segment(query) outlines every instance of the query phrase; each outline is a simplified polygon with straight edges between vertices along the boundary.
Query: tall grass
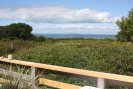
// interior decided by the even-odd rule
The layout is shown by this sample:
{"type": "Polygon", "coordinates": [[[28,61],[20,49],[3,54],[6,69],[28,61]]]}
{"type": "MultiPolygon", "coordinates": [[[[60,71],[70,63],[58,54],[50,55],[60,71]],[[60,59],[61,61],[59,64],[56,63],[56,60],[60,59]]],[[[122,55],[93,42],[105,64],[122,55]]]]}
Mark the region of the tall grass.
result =
{"type": "Polygon", "coordinates": [[[15,52],[19,52],[17,51],[28,49],[35,46],[37,43],[33,41],[26,41],[20,40],[6,41],[2,41],[1,39],[0,44],[0,56],[7,54],[14,53],[15,52]]]}
{"type": "Polygon", "coordinates": [[[0,89],[40,89],[37,87],[38,77],[32,78],[28,75],[30,71],[28,70],[30,69],[26,69],[18,66],[16,71],[18,72],[9,71],[1,69],[2,72],[3,70],[3,74],[0,75],[2,76],[0,76],[2,80],[0,81],[2,81],[1,84],[0,89]]]}

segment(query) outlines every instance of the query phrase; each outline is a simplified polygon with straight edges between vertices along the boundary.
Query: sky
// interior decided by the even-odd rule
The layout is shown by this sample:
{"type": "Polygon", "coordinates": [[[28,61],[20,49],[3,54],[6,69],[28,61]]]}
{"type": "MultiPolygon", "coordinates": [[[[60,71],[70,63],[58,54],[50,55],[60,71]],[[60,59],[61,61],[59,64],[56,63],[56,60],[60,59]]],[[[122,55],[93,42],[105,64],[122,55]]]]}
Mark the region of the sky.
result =
{"type": "Polygon", "coordinates": [[[0,25],[7,25],[12,23],[16,23],[20,22],[30,24],[33,28],[33,29],[32,33],[37,34],[68,34],[72,33],[83,34],[95,34],[114,35],[118,33],[119,29],[115,22],[123,16],[127,16],[128,12],[132,7],[133,9],[133,0],[1,0],[0,3],[0,25]]]}

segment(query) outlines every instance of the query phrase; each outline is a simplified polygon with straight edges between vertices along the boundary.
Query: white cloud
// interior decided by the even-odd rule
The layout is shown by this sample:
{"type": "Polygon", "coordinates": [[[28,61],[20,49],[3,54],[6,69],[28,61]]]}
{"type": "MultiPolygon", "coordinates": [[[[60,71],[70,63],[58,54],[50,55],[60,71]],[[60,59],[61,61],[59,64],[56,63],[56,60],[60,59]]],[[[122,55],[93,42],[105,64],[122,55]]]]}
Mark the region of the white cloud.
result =
{"type": "Polygon", "coordinates": [[[115,25],[117,24],[111,23],[66,23],[68,24],[64,23],[60,23],[56,24],[52,23],[40,23],[38,24],[34,24],[32,25],[36,28],[43,29],[83,29],[81,30],[88,29],[108,29],[119,28],[115,25]]]}
{"type": "Polygon", "coordinates": [[[81,23],[98,22],[113,22],[114,20],[109,18],[109,13],[107,12],[99,12],[88,8],[84,9],[73,9],[62,7],[28,7],[26,8],[20,8],[8,9],[10,8],[4,9],[0,9],[0,21],[1,19],[4,20],[2,19],[11,20],[19,20],[26,21],[37,22],[58,23],[81,23]]]}
{"type": "Polygon", "coordinates": [[[43,33],[41,34],[45,33],[43,34],[49,33],[53,34],[57,33],[60,34],[71,33],[86,34],[117,34],[118,30],[119,31],[117,26],[115,25],[117,24],[111,23],[66,23],[68,24],[64,23],[60,23],[56,24],[52,23],[41,23],[37,24],[33,23],[31,24],[34,28],[33,33],[43,33]]]}

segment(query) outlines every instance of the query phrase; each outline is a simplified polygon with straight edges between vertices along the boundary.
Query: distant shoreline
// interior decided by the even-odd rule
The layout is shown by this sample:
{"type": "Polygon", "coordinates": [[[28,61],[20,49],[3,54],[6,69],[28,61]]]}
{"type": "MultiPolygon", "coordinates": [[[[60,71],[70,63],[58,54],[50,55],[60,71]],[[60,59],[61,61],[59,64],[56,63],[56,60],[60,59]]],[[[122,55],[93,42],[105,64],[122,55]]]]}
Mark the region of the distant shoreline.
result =
{"type": "Polygon", "coordinates": [[[103,39],[107,38],[116,39],[116,36],[115,38],[116,35],[103,35],[99,34],[101,35],[97,34],[34,34],[37,36],[44,36],[48,38],[57,38],[55,39],[62,38],[86,38],[99,39],[103,39]]]}

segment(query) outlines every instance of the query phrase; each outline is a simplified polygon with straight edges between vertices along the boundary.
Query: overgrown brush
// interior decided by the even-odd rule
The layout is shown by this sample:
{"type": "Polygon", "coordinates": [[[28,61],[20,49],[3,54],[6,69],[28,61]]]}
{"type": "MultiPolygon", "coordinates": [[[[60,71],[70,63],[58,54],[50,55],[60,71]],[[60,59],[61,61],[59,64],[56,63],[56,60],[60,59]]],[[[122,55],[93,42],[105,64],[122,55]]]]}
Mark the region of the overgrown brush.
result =
{"type": "Polygon", "coordinates": [[[10,41],[12,40],[8,41],[10,40],[6,41],[2,41],[1,39],[0,44],[0,56],[7,54],[13,53],[21,50],[26,50],[30,48],[35,46],[37,43],[33,41],[28,41],[20,40],[16,40],[10,41]]]}

